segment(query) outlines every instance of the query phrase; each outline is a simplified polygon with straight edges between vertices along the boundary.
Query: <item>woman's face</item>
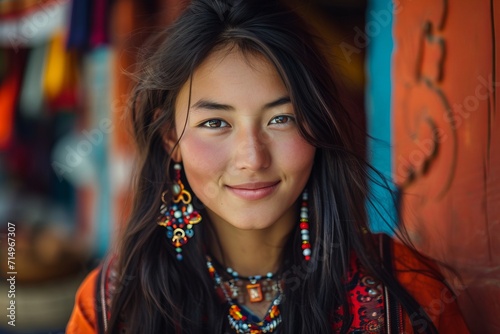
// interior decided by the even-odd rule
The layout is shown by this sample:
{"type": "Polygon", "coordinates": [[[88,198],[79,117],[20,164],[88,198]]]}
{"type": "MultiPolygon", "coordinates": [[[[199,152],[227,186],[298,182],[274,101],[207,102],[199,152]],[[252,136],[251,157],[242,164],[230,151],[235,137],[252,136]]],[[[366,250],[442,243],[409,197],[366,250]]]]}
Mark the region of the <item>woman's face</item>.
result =
{"type": "Polygon", "coordinates": [[[282,80],[272,64],[260,55],[244,55],[238,50],[213,52],[193,73],[190,107],[188,106],[189,94],[189,82],[184,85],[176,101],[176,132],[181,138],[176,158],[182,160],[189,184],[196,195],[204,204],[212,222],[219,226],[226,226],[246,230],[271,228],[281,226],[285,228],[295,224],[298,218],[294,204],[304,188],[311,172],[316,149],[303,139],[299,133],[294,110],[282,80]]]}

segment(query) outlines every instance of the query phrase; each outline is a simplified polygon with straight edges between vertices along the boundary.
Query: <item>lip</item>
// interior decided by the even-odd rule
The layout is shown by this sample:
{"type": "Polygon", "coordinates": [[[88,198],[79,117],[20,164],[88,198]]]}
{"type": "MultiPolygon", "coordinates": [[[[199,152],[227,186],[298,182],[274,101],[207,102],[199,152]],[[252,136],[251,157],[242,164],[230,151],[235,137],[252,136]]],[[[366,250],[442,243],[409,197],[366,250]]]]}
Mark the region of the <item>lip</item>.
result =
{"type": "Polygon", "coordinates": [[[235,195],[243,199],[248,200],[258,200],[266,197],[272,194],[276,189],[281,181],[274,181],[272,182],[256,182],[240,184],[236,185],[226,186],[228,190],[232,192],[235,195]]]}

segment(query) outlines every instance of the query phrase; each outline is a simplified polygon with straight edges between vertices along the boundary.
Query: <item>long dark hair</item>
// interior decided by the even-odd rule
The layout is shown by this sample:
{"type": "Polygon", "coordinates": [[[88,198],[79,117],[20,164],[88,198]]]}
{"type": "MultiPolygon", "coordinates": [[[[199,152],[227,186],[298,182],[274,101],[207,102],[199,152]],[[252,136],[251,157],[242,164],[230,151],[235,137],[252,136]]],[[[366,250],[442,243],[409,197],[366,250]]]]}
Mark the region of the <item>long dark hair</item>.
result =
{"type": "MultiPolygon", "coordinates": [[[[148,54],[138,74],[138,82],[132,95],[131,114],[139,161],[134,191],[134,205],[119,248],[117,265],[120,283],[114,295],[111,309],[110,332],[116,332],[120,323],[125,323],[128,333],[224,333],[227,327],[227,305],[221,303],[213,288],[214,283],[207,273],[204,247],[211,223],[206,219],[196,226],[196,235],[184,248],[184,260],[179,262],[163,228],[156,225],[163,190],[170,189],[171,177],[171,156],[164,144],[164,136],[173,130],[175,101],[180,90],[203,60],[216,49],[228,46],[238,48],[241,52],[262,54],[276,67],[290,95],[301,135],[317,149],[313,169],[308,183],[311,228],[312,260],[306,265],[296,244],[300,242],[300,231],[296,229],[287,244],[287,267],[305,268],[303,275],[285,277],[285,302],[280,306],[283,319],[280,333],[332,333],[331,313],[338,307],[344,307],[342,333],[348,330],[350,319],[346,288],[343,283],[351,252],[355,252],[363,265],[395,294],[409,313],[421,313],[417,303],[382,265],[375,239],[367,232],[365,202],[368,196],[367,183],[369,167],[353,145],[352,121],[340,102],[330,66],[302,18],[275,1],[211,0],[194,0],[175,23],[155,41],[154,53],[148,54]]],[[[427,332],[437,332],[429,318],[423,315],[423,320],[428,323],[427,332]]]]}

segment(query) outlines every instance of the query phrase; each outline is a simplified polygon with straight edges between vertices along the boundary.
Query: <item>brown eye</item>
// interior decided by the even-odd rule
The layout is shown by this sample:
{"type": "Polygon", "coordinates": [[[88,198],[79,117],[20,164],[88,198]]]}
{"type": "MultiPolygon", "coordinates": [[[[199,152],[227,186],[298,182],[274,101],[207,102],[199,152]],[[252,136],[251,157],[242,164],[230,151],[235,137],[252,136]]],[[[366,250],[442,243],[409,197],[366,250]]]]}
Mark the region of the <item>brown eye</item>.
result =
{"type": "Polygon", "coordinates": [[[286,115],[281,115],[274,117],[270,122],[270,124],[283,124],[288,123],[293,121],[293,117],[286,115]]]}
{"type": "Polygon", "coordinates": [[[227,127],[228,125],[228,123],[222,120],[218,119],[211,119],[201,124],[202,127],[213,128],[218,128],[227,127]]]}

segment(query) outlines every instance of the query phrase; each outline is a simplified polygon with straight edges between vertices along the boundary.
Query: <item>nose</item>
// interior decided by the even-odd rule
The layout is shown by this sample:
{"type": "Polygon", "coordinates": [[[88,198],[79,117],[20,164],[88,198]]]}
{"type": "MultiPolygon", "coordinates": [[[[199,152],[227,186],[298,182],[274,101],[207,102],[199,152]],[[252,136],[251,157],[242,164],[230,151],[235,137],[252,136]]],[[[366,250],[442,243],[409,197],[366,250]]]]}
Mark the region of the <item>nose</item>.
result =
{"type": "Polygon", "coordinates": [[[235,165],[237,169],[245,169],[251,171],[257,171],[268,168],[271,162],[271,155],[269,149],[269,143],[264,134],[258,131],[253,130],[251,131],[244,131],[243,133],[239,134],[236,146],[235,157],[235,165]]]}

